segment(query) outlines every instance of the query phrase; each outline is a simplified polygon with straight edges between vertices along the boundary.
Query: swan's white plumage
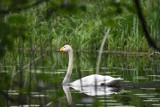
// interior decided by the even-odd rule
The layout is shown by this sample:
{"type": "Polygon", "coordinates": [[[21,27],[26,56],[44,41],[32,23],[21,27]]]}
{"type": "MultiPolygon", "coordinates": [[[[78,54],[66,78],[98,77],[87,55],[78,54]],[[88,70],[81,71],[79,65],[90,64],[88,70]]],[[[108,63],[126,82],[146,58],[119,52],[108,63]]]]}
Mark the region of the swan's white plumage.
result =
{"type": "Polygon", "coordinates": [[[70,83],[69,84],[69,85],[74,86],[82,86],[97,85],[106,85],[111,86],[116,85],[123,79],[119,78],[114,78],[110,76],[105,76],[97,74],[93,74],[88,76],[87,76],[80,79],[74,81],[70,83]]]}
{"type": "Polygon", "coordinates": [[[71,73],[72,73],[73,59],[73,50],[71,46],[70,45],[66,45],[64,46],[59,50],[63,52],[68,52],[69,56],[69,60],[68,64],[67,73],[63,81],[63,83],[64,85],[77,86],[77,87],[82,86],[98,85],[104,85],[111,86],[115,86],[119,85],[119,83],[124,79],[120,78],[116,78],[109,76],[105,76],[97,74],[93,74],[82,78],[74,81],[70,83],[69,84],[71,73]]]}

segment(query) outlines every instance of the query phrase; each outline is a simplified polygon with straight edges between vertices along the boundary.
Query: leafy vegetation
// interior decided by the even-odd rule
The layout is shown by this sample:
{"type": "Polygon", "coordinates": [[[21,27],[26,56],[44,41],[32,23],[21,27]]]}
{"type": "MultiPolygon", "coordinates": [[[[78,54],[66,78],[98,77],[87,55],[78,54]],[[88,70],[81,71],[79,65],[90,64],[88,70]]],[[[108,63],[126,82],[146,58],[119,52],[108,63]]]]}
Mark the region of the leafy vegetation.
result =
{"type": "MultiPolygon", "coordinates": [[[[105,49],[110,50],[114,50],[137,51],[148,51],[150,50],[144,37],[134,8],[134,5],[131,0],[126,2],[122,1],[108,1],[104,0],[100,2],[96,1],[91,1],[86,4],[87,10],[84,12],[82,11],[77,14],[71,13],[67,13],[60,10],[52,12],[55,13],[46,20],[42,12],[45,6],[42,9],[41,7],[37,8],[37,12],[34,10],[28,11],[27,17],[33,19],[31,23],[32,26],[30,34],[35,37],[37,41],[43,40],[41,45],[47,48],[49,43],[48,38],[52,43],[52,47],[57,47],[62,46],[62,44],[68,43],[72,45],[75,49],[80,50],[88,50],[92,49],[95,50],[99,49],[100,44],[102,40],[104,33],[109,26],[112,31],[109,36],[106,43],[105,49]],[[41,38],[38,36],[41,35],[41,38]]],[[[153,38],[157,40],[159,32],[158,30],[159,22],[158,9],[157,2],[152,2],[152,7],[145,3],[149,1],[145,1],[142,6],[144,7],[149,6],[147,8],[143,8],[145,13],[146,18],[148,23],[150,32],[153,38]],[[155,14],[154,18],[150,18],[154,16],[152,16],[151,11],[155,14]],[[153,26],[158,27],[153,30],[153,26]],[[156,7],[157,5],[157,9],[151,9],[156,7]]]]}
{"type": "MultiPolygon", "coordinates": [[[[63,59],[67,59],[65,55],[58,55],[55,51],[65,44],[71,44],[75,51],[75,61],[76,59],[76,52],[79,52],[80,56],[80,62],[82,69],[82,75],[92,74],[90,73],[94,71],[97,58],[97,51],[99,48],[106,29],[111,28],[111,30],[107,39],[104,50],[111,53],[111,56],[105,54],[103,57],[104,61],[100,65],[109,69],[101,69],[106,71],[110,70],[109,74],[116,75],[128,75],[124,78],[129,81],[138,82],[131,76],[144,75],[145,67],[151,66],[149,67],[155,66],[155,71],[157,66],[156,64],[150,64],[150,59],[148,59],[149,55],[144,53],[147,57],[143,58],[139,57],[133,58],[124,57],[120,58],[113,53],[116,52],[139,52],[143,53],[144,52],[149,53],[154,51],[148,45],[141,29],[141,26],[138,19],[133,1],[129,0],[89,0],[87,1],[71,0],[67,3],[63,2],[60,0],[23,0],[23,2],[14,2],[2,0],[0,3],[0,24],[0,42],[1,70],[4,76],[0,80],[1,84],[6,80],[6,84],[0,86],[0,91],[11,89],[14,89],[23,95],[18,98],[24,97],[22,89],[28,92],[26,96],[30,96],[29,91],[37,90],[44,94],[46,92],[40,91],[47,87],[46,84],[57,84],[62,81],[64,69],[61,71],[57,68],[65,68],[68,60],[60,60],[63,59]],[[85,68],[90,72],[84,73],[85,68]],[[122,72],[116,73],[117,70],[122,72]],[[12,52],[5,53],[7,52],[12,50],[12,52]]],[[[141,5],[148,24],[148,28],[151,35],[158,44],[160,44],[159,40],[160,14],[159,1],[147,0],[141,0],[141,5]]],[[[61,89],[60,94],[51,98],[56,100],[58,96],[62,95],[61,89]]],[[[4,100],[6,96],[0,94],[0,99],[4,100]]],[[[74,67],[75,73],[78,72],[78,68],[74,67]]],[[[77,77],[76,73],[72,77],[77,77]]],[[[102,72],[105,74],[109,72],[102,72]]]]}

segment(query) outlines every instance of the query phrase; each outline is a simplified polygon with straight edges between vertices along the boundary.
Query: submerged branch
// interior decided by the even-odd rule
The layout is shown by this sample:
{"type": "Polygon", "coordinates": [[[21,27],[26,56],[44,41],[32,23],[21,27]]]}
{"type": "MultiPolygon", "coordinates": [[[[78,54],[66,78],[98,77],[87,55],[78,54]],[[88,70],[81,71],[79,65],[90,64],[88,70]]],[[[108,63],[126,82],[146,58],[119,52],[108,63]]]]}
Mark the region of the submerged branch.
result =
{"type": "Polygon", "coordinates": [[[44,56],[46,54],[44,54],[40,56],[33,60],[32,60],[27,64],[23,66],[23,69],[25,69],[30,66],[30,65],[34,63],[44,56]]]}
{"type": "MultiPolygon", "coordinates": [[[[24,65],[22,69],[28,69],[26,68],[30,67],[30,65],[34,63],[40,59],[44,56],[44,54],[39,57],[35,59],[30,61],[28,64],[24,65]]],[[[12,73],[11,80],[12,80],[10,84],[10,86],[12,86],[12,82],[15,75],[21,71],[15,72],[16,68],[15,66],[14,69],[12,73]]],[[[24,84],[24,86],[25,88],[26,84],[28,76],[28,72],[27,71],[24,84]]]]}

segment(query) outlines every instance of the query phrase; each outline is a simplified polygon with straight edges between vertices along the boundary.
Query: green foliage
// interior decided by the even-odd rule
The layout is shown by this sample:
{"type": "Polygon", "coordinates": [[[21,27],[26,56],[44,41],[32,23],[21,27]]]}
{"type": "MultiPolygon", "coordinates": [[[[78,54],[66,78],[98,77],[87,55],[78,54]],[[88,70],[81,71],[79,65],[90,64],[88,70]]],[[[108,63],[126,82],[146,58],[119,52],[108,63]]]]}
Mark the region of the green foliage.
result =
{"type": "Polygon", "coordinates": [[[1,0],[0,3],[0,5],[1,9],[0,10],[6,10],[12,9],[18,7],[20,7],[21,5],[21,7],[29,3],[31,0],[21,0],[23,1],[19,0],[16,1],[12,0],[1,0]]]}
{"type": "MultiPolygon", "coordinates": [[[[15,80],[14,86],[18,91],[20,87],[15,83],[20,83],[18,74],[22,73],[22,71],[25,71],[23,76],[22,81],[26,78],[31,78],[31,80],[26,79],[27,83],[32,82],[31,87],[36,89],[37,81],[41,81],[47,84],[53,84],[61,82],[63,75],[64,77],[65,70],[60,72],[59,74],[54,74],[55,78],[54,76],[46,73],[46,71],[54,73],[58,71],[57,68],[66,68],[67,60],[67,56],[63,55],[59,55],[53,51],[58,49],[65,44],[71,44],[74,49],[75,53],[80,51],[80,65],[83,69],[87,69],[87,74],[91,74],[91,73],[95,67],[97,56],[97,51],[99,48],[104,34],[107,28],[111,27],[111,31],[107,39],[104,50],[113,51],[128,51],[147,52],[151,51],[143,35],[139,21],[135,12],[135,8],[131,0],[125,1],[127,0],[88,0],[90,1],[68,0],[67,4],[60,0],[50,0],[43,2],[35,7],[32,8],[32,4],[39,0],[34,1],[30,0],[24,0],[17,2],[10,0],[0,0],[0,5],[0,58],[4,57],[7,51],[13,50],[15,53],[6,55],[6,65],[11,65],[15,67],[7,68],[10,74],[14,73],[14,68],[16,72],[13,76],[15,80]],[[33,69],[37,72],[39,70],[45,72],[41,74],[31,73],[33,69]],[[91,53],[93,54],[86,54],[86,51],[91,53]],[[42,67],[46,67],[45,71],[42,67]],[[86,59],[91,59],[91,62],[86,59]],[[88,68],[91,68],[90,72],[88,68]]],[[[140,75],[144,75],[143,72],[139,72],[137,70],[144,71],[143,67],[140,67],[139,62],[143,66],[157,66],[154,64],[149,65],[149,58],[146,63],[146,58],[137,57],[137,59],[131,58],[119,58],[118,56],[114,56],[108,57],[107,55],[103,56],[104,60],[102,65],[111,69],[111,73],[114,74],[115,70],[110,68],[117,67],[124,69],[120,71],[126,71],[121,75],[125,75],[125,79],[132,81],[132,76],[140,75]],[[123,70],[133,68],[137,65],[137,68],[130,72],[123,70]]],[[[159,14],[160,10],[159,1],[143,0],[141,3],[149,26],[149,30],[158,43],[160,38],[159,38],[158,34],[160,34],[159,30],[160,20],[159,14]]],[[[2,82],[6,81],[6,83],[0,87],[0,91],[6,89],[6,87],[10,87],[10,80],[8,75],[3,75],[0,82],[3,84],[2,82]]],[[[57,100],[57,97],[62,96],[62,90],[58,92],[59,95],[53,97],[53,101],[57,100]]],[[[93,105],[96,106],[100,104],[97,100],[93,105]]],[[[117,73],[118,75],[121,73],[117,73]]]]}
{"type": "Polygon", "coordinates": [[[14,40],[17,40],[20,36],[23,40],[26,36],[27,26],[27,21],[25,17],[21,15],[15,14],[11,15],[10,15],[4,18],[0,21],[0,38],[1,52],[0,57],[3,57],[4,56],[6,51],[9,50],[9,51],[14,49],[14,45],[16,41],[14,40]]]}
{"type": "Polygon", "coordinates": [[[7,99],[7,94],[5,94],[4,90],[8,90],[9,89],[8,85],[9,87],[10,79],[10,75],[6,73],[1,73],[0,84],[1,84],[0,87],[0,106],[5,106],[5,105],[7,102],[6,97],[7,99]]]}
{"type": "MultiPolygon", "coordinates": [[[[142,35],[141,28],[138,19],[136,18],[135,9],[132,1],[116,0],[102,0],[101,2],[97,1],[92,1],[88,2],[88,1],[83,2],[77,1],[69,1],[66,3],[59,0],[49,0],[48,2],[44,3],[36,8],[31,9],[24,13],[26,15],[20,14],[11,14],[6,16],[2,18],[1,23],[1,45],[3,52],[1,52],[1,56],[4,56],[6,50],[10,50],[14,47],[13,42],[14,38],[22,37],[22,39],[25,39],[26,32],[28,29],[28,36],[34,36],[35,40],[39,43],[40,39],[38,35],[40,34],[43,41],[41,45],[45,46],[48,40],[52,37],[52,42],[53,46],[60,43],[63,40],[62,44],[67,43],[74,44],[73,47],[76,47],[81,50],[91,49],[91,48],[95,50],[99,49],[100,44],[106,28],[111,26],[112,31],[109,36],[107,42],[105,49],[114,50],[125,50],[129,51],[133,50],[138,51],[144,51],[148,50],[148,47],[146,41],[142,35]],[[85,12],[80,11],[84,7],[85,12]],[[7,34],[8,36],[3,37],[7,34]]],[[[152,24],[151,27],[156,25],[158,29],[159,24],[155,23],[159,20],[156,13],[156,3],[153,1],[151,7],[144,3],[148,2],[141,3],[143,7],[148,6],[148,8],[143,8],[145,12],[150,12],[148,13],[154,12],[154,19],[152,15],[148,15],[149,25],[152,24]],[[151,21],[150,22],[150,18],[155,20],[151,21]]],[[[18,2],[14,7],[22,6],[26,6],[32,3],[32,2],[28,0],[24,0],[23,2],[18,2]]],[[[10,0],[6,1],[2,1],[2,7],[8,6],[9,8],[12,3],[10,0]]],[[[158,34],[158,31],[151,31],[154,35],[158,34]]],[[[157,36],[154,37],[157,38],[157,36]]]]}

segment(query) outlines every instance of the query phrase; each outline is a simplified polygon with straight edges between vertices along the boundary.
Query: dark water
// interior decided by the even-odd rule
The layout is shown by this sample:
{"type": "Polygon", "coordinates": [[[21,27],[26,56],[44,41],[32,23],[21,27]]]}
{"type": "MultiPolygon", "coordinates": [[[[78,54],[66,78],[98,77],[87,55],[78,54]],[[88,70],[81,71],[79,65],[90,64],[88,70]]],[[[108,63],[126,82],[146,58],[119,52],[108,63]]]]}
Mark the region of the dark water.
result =
{"type": "MultiPolygon", "coordinates": [[[[73,87],[62,87],[61,83],[65,75],[68,60],[67,59],[67,55],[62,54],[57,56],[52,59],[51,63],[47,63],[49,62],[43,64],[35,63],[37,65],[31,65],[30,69],[26,70],[23,70],[23,76],[22,81],[26,84],[21,92],[19,87],[24,87],[16,81],[20,81],[20,74],[15,77],[11,88],[4,91],[1,95],[6,97],[2,100],[4,100],[4,105],[1,100],[1,105],[6,106],[17,106],[22,105],[25,107],[65,107],[69,106],[78,107],[160,107],[160,58],[159,54],[152,54],[144,53],[146,54],[138,53],[104,53],[101,61],[99,74],[105,75],[109,75],[115,77],[122,77],[124,80],[120,86],[121,87],[108,87],[104,86],[100,87],[80,87],[83,89],[77,89],[73,87]],[[25,78],[27,73],[29,79],[25,78]],[[7,97],[6,92],[8,92],[9,97],[7,97]]],[[[75,54],[74,63],[74,67],[72,75],[72,80],[75,80],[81,77],[95,73],[96,63],[97,54],[84,53],[80,53],[78,57],[79,60],[77,62],[77,57],[75,54]]],[[[7,74],[10,68],[6,68],[7,74]]]]}

